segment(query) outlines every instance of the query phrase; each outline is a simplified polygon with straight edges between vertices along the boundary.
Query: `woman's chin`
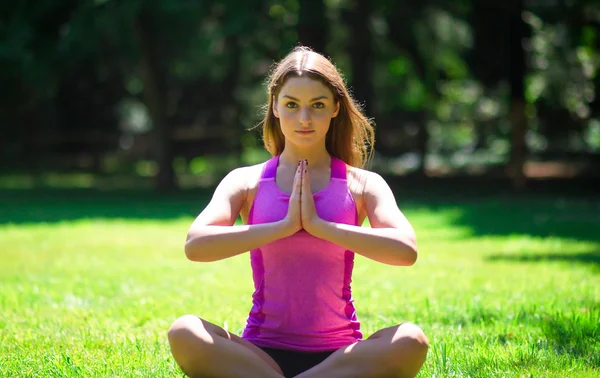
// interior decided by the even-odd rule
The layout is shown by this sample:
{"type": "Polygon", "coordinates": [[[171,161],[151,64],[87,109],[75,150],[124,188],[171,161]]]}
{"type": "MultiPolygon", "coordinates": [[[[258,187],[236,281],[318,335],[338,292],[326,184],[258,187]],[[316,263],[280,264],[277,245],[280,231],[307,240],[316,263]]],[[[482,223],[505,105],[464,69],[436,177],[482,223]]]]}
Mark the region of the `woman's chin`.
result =
{"type": "Polygon", "coordinates": [[[291,139],[290,142],[299,147],[307,148],[309,147],[313,147],[319,145],[320,140],[316,138],[314,137],[316,136],[309,137],[303,136],[303,137],[291,139]]]}

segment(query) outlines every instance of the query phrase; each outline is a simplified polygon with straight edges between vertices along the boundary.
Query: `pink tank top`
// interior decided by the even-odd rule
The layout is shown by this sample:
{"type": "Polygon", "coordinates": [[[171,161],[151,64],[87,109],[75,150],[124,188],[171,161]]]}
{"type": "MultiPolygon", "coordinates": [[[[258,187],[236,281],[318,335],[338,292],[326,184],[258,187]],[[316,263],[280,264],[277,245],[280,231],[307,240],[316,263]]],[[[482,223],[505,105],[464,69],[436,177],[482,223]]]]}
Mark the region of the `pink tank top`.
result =
{"type": "MultiPolygon", "coordinates": [[[[302,229],[292,236],[272,242],[250,252],[254,283],[253,304],[242,337],[259,346],[301,351],[327,351],[339,349],[362,339],[362,335],[351,295],[351,279],[354,262],[354,253],[328,241],[314,237],[302,229]]],[[[317,212],[322,219],[333,222],[358,225],[358,217],[355,203],[347,185],[346,176],[346,164],[337,158],[331,157],[331,178],[327,187],[313,195],[317,212]]],[[[276,156],[265,163],[247,224],[258,224],[280,221],[286,216],[289,202],[289,195],[278,188],[275,179],[280,156],[276,156]]]]}

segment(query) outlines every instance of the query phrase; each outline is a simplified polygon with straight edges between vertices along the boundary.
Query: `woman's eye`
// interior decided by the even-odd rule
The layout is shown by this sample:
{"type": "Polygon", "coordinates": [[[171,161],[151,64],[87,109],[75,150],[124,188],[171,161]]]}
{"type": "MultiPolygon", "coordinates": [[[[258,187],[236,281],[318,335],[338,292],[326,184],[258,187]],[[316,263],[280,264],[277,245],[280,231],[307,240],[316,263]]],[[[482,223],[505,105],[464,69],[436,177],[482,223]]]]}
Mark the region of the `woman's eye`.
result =
{"type": "Polygon", "coordinates": [[[286,104],[286,107],[289,108],[297,108],[297,104],[293,102],[290,102],[286,104]]]}
{"type": "Polygon", "coordinates": [[[317,102],[313,104],[313,107],[316,108],[320,109],[325,107],[324,103],[320,102],[317,102]]]}

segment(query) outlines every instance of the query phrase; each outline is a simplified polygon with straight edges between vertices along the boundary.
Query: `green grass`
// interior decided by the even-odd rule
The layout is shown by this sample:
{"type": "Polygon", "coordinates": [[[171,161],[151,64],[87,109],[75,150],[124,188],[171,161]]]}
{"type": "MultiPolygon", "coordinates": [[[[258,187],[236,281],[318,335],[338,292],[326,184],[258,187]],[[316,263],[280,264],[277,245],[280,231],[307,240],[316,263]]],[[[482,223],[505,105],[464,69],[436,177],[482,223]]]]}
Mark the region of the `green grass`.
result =
{"type": "MultiPolygon", "coordinates": [[[[251,278],[247,254],[225,261],[207,264],[187,262],[182,248],[189,223],[206,202],[206,193],[186,193],[179,196],[161,196],[139,193],[47,192],[0,191],[0,371],[1,377],[148,377],[181,376],[168,351],[166,331],[173,320],[186,313],[198,314],[239,334],[250,306],[251,278]]],[[[357,257],[353,287],[362,327],[367,336],[381,328],[407,320],[422,326],[432,345],[420,377],[596,377],[600,376],[600,204],[597,200],[544,197],[520,197],[436,198],[406,201],[399,197],[402,209],[415,227],[419,238],[420,258],[415,266],[407,268],[390,267],[357,257]]]]}

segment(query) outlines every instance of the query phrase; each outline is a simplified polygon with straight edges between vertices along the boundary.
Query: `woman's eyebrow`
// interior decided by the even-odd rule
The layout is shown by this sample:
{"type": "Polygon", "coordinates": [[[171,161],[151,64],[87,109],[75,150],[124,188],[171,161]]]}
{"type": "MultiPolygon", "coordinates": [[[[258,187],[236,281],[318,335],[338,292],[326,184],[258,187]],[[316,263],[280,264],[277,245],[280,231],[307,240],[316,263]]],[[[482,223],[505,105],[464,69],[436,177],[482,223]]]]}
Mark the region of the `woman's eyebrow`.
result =
{"type": "MultiPolygon", "coordinates": [[[[309,102],[312,102],[323,99],[328,99],[328,96],[323,96],[325,95],[317,97],[316,97],[310,100],[309,102]]],[[[283,95],[282,97],[288,98],[295,101],[300,102],[300,100],[294,97],[287,95],[283,95]]]]}

